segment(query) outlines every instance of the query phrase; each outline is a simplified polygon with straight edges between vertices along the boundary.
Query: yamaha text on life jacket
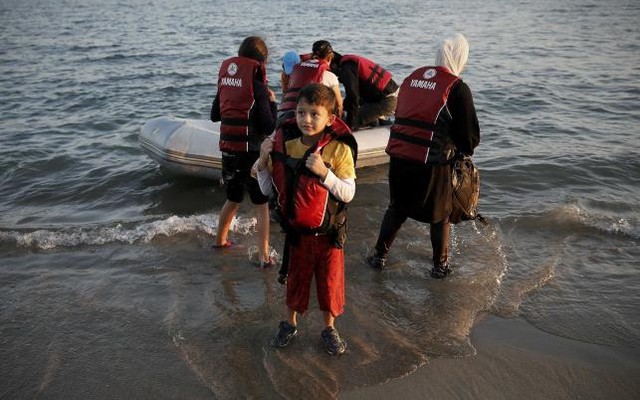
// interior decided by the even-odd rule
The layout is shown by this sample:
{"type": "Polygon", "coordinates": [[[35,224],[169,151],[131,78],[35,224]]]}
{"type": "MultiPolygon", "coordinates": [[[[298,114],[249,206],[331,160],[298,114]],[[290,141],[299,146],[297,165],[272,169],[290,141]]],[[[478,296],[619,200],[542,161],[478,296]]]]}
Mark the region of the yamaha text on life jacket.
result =
{"type": "Polygon", "coordinates": [[[252,59],[244,57],[232,57],[223,62],[219,72],[218,85],[221,118],[219,147],[222,152],[248,152],[250,139],[249,124],[249,115],[254,103],[254,79],[258,78],[266,84],[266,74],[264,64],[252,59]]]}
{"type": "Polygon", "coordinates": [[[324,72],[329,70],[329,64],[323,60],[312,59],[310,60],[302,61],[294,66],[289,78],[288,89],[284,95],[282,103],[279,108],[279,112],[284,112],[291,111],[296,109],[298,92],[305,86],[312,83],[322,83],[324,72]]]}

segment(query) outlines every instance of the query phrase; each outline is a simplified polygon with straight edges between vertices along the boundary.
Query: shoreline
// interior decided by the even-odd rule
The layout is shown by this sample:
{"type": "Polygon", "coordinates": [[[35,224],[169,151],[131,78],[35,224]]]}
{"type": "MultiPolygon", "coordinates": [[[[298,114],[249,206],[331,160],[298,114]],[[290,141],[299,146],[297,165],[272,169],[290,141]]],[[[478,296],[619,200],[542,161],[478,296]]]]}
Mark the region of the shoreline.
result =
{"type": "MultiPolygon", "coordinates": [[[[275,271],[257,274],[246,260],[246,248],[222,258],[212,258],[212,251],[201,251],[207,239],[204,235],[197,242],[190,237],[162,240],[147,246],[109,245],[97,248],[32,252],[10,251],[6,253],[7,266],[0,271],[0,276],[6,283],[2,291],[2,355],[7,361],[0,370],[0,398],[82,398],[88,396],[98,399],[132,397],[141,398],[298,398],[301,385],[314,391],[314,398],[366,399],[371,400],[392,398],[413,399],[640,399],[640,347],[608,346],[577,341],[543,332],[522,318],[507,319],[484,313],[475,318],[469,337],[477,355],[458,358],[429,358],[424,365],[396,380],[412,363],[422,362],[432,340],[415,351],[412,346],[439,327],[430,322],[431,330],[407,337],[401,327],[368,333],[367,314],[350,313],[344,323],[355,327],[344,331],[353,353],[334,360],[323,352],[314,330],[319,331],[318,318],[310,317],[298,344],[287,351],[274,350],[267,344],[282,303],[281,287],[275,281],[275,271]]],[[[425,307],[404,320],[419,323],[435,304],[420,297],[403,296],[379,297],[379,274],[361,274],[360,293],[354,293],[363,311],[372,301],[363,292],[384,301],[402,302],[412,298],[414,307],[425,307]]],[[[449,312],[429,320],[444,324],[459,318],[449,312]]],[[[402,307],[389,309],[388,319],[406,311],[402,307]]],[[[408,279],[399,273],[394,282],[408,279]]]]}
{"type": "Polygon", "coordinates": [[[478,353],[474,356],[456,359],[430,359],[428,363],[407,376],[378,385],[350,390],[340,394],[339,398],[345,400],[369,400],[393,398],[474,399],[633,399],[640,398],[640,349],[624,349],[582,342],[556,336],[539,330],[522,318],[507,319],[485,314],[476,324],[471,333],[471,340],[478,353]]]}

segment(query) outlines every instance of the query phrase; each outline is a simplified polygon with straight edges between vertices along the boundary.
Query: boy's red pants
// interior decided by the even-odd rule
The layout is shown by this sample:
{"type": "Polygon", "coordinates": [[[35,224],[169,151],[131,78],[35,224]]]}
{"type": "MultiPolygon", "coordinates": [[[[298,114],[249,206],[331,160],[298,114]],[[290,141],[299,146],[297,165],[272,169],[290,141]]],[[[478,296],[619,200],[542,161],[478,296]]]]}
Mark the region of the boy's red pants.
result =
{"type": "Polygon", "coordinates": [[[344,303],[344,250],[334,247],[332,238],[328,235],[300,235],[298,243],[290,246],[289,270],[288,272],[286,302],[288,307],[296,312],[303,313],[308,309],[311,282],[315,273],[316,288],[320,310],[329,312],[335,317],[343,313],[344,303]]]}

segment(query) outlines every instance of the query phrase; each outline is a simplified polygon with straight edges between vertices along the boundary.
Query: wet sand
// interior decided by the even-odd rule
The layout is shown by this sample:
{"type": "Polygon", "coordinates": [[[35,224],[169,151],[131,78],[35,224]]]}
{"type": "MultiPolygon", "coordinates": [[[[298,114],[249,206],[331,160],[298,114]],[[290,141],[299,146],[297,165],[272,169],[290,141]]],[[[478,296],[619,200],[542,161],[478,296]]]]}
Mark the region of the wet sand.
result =
{"type": "MultiPolygon", "coordinates": [[[[459,358],[426,356],[426,363],[410,374],[411,365],[421,365],[425,349],[437,349],[437,343],[424,342],[419,350],[408,347],[421,337],[408,335],[401,325],[378,331],[354,310],[363,309],[369,315],[375,309],[354,306],[341,323],[350,346],[347,354],[336,359],[323,353],[313,332],[320,332],[316,311],[310,314],[296,344],[284,351],[274,350],[266,343],[282,310],[282,289],[275,284],[275,271],[256,271],[245,262],[227,264],[233,256],[215,258],[191,237],[160,240],[149,246],[109,245],[95,248],[41,252],[5,251],[5,266],[0,273],[0,372],[0,399],[44,398],[61,399],[75,398],[198,399],[272,398],[411,399],[640,399],[640,350],[598,345],[567,339],[545,333],[520,318],[505,319],[483,313],[471,328],[470,341],[478,354],[459,358]]],[[[352,277],[366,281],[377,275],[368,270],[355,268],[352,277]]],[[[436,319],[440,324],[463,317],[460,313],[436,319]]],[[[353,300],[372,304],[372,299],[354,295],[353,300]]],[[[359,284],[365,292],[378,286],[359,284]]],[[[398,270],[393,283],[403,278],[398,270]]]]}
{"type": "Polygon", "coordinates": [[[458,359],[432,359],[424,366],[402,378],[380,385],[353,390],[340,394],[341,400],[407,399],[636,399],[640,397],[640,351],[616,348],[575,341],[548,334],[537,329],[523,319],[505,319],[493,316],[485,316],[475,326],[471,335],[472,342],[477,351],[477,355],[458,359]]]}

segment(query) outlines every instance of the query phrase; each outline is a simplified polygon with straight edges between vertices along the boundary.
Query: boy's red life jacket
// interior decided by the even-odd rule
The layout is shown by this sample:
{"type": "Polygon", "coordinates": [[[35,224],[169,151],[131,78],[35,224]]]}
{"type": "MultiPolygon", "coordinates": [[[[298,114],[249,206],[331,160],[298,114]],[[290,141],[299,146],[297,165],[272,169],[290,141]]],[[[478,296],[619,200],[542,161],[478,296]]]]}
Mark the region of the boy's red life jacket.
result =
{"type": "Polygon", "coordinates": [[[280,112],[284,112],[296,109],[298,92],[305,86],[312,83],[322,83],[324,72],[329,70],[329,64],[323,60],[312,59],[312,60],[303,61],[295,65],[289,77],[288,88],[284,95],[283,100],[278,110],[280,112]]]}
{"type": "Polygon", "coordinates": [[[391,156],[423,164],[446,164],[455,154],[455,147],[449,131],[451,116],[446,106],[451,87],[460,79],[444,67],[433,67],[426,66],[417,69],[406,78],[401,85],[397,104],[395,121],[391,128],[390,138],[385,151],[391,156]]]}
{"type": "Polygon", "coordinates": [[[281,224],[287,234],[325,234],[334,233],[345,228],[346,218],[346,203],[337,200],[321,182],[321,178],[316,175],[305,166],[306,159],[313,152],[321,154],[325,146],[333,140],[338,140],[348,145],[351,149],[355,164],[357,157],[357,144],[348,127],[342,120],[336,119],[332,126],[326,128],[320,140],[305,153],[303,157],[299,159],[290,157],[286,152],[286,142],[302,135],[294,121],[289,121],[283,124],[276,132],[272,157],[272,180],[277,193],[278,210],[281,224]]]}
{"type": "Polygon", "coordinates": [[[254,79],[258,78],[266,84],[266,73],[264,63],[248,58],[239,56],[226,59],[221,66],[218,81],[218,92],[220,103],[220,110],[221,118],[219,147],[222,152],[249,152],[249,114],[255,102],[254,97],[254,79]]]}
{"type": "MultiPolygon", "coordinates": [[[[361,81],[373,86],[379,91],[385,95],[389,94],[385,90],[392,78],[392,74],[371,60],[361,56],[349,54],[342,56],[340,63],[341,65],[346,62],[356,62],[358,66],[358,79],[361,81]]],[[[394,87],[397,88],[397,87],[394,83],[394,87]]]]}

